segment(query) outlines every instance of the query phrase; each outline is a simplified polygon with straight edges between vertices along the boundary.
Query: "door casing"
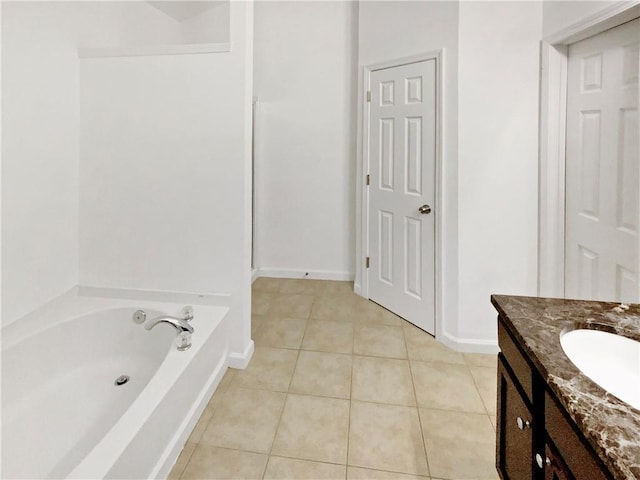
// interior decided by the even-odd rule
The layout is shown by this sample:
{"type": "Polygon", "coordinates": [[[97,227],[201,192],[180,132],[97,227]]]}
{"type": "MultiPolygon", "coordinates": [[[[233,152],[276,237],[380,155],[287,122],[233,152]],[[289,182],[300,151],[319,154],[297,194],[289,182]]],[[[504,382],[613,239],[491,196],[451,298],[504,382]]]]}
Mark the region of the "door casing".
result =
{"type": "MultiPolygon", "coordinates": [[[[362,83],[364,92],[362,115],[363,120],[362,151],[362,166],[363,178],[358,178],[357,182],[363,182],[361,202],[361,243],[356,245],[356,256],[360,259],[370,256],[369,243],[369,190],[366,186],[366,176],[370,171],[370,154],[369,150],[370,132],[370,104],[365,97],[371,86],[371,72],[377,70],[430,60],[435,60],[436,68],[436,84],[435,159],[435,205],[432,205],[435,218],[435,270],[434,315],[436,338],[439,336],[442,300],[442,257],[441,253],[442,239],[442,224],[441,207],[443,203],[442,181],[443,105],[444,91],[443,76],[444,48],[414,56],[400,58],[363,67],[362,83]]],[[[368,271],[364,261],[358,262],[361,267],[360,274],[361,283],[358,293],[369,299],[369,286],[368,271]]]]}
{"type": "Polygon", "coordinates": [[[540,122],[539,149],[539,212],[538,253],[538,295],[548,297],[564,297],[565,243],[565,146],[567,101],[568,49],[569,45],[625,23],[640,16],[640,0],[633,0],[624,2],[617,2],[594,15],[544,38],[541,43],[540,122]]]}

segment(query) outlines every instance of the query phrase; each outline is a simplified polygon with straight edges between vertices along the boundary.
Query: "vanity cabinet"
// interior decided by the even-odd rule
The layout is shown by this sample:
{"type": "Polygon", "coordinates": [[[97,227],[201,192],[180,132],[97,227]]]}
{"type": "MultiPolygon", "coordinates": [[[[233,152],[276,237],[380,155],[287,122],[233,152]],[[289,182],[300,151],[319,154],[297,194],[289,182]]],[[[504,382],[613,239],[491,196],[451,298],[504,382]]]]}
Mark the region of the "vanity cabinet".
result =
{"type": "Polygon", "coordinates": [[[500,351],[498,358],[497,452],[496,467],[502,480],[613,480],[613,476],[609,473],[593,451],[543,380],[533,363],[526,355],[513,334],[508,329],[503,319],[498,316],[498,332],[500,351]]]}

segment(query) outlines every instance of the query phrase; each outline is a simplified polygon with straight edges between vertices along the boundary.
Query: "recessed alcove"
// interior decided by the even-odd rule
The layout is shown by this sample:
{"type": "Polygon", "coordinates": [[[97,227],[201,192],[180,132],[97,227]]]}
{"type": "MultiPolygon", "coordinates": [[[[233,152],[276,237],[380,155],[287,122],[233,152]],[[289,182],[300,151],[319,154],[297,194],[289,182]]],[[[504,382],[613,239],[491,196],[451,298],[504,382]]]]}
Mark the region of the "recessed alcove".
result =
{"type": "Polygon", "coordinates": [[[218,53],[230,52],[229,1],[138,1],[136,2],[93,2],[81,4],[73,8],[77,20],[77,37],[78,57],[83,58],[218,53]]]}

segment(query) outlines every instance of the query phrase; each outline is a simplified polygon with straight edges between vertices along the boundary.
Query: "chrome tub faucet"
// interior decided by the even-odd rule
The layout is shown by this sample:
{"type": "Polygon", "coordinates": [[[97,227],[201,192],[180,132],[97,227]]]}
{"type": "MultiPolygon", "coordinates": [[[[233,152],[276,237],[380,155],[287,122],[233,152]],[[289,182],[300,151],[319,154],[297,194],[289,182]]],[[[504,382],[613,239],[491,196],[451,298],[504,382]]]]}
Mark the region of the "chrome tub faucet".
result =
{"type": "Polygon", "coordinates": [[[178,334],[177,350],[184,351],[191,347],[191,335],[194,331],[194,329],[188,322],[193,319],[193,307],[187,306],[182,309],[183,318],[166,315],[161,315],[155,318],[146,321],[146,313],[141,310],[135,311],[133,318],[138,323],[145,323],[143,327],[147,330],[150,330],[160,323],[166,323],[174,327],[178,334]]]}
{"type": "Polygon", "coordinates": [[[150,330],[160,323],[167,323],[171,325],[176,329],[179,334],[185,332],[189,333],[193,333],[194,329],[186,320],[176,317],[166,315],[157,317],[146,322],[144,327],[146,330],[150,330]]]}

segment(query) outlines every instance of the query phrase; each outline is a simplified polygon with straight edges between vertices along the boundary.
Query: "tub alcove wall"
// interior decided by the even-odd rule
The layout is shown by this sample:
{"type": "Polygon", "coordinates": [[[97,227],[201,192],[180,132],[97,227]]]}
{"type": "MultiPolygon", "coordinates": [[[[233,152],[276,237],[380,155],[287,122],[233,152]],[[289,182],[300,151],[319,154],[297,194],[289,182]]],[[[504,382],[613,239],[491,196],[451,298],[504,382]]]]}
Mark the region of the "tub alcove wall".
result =
{"type": "Polygon", "coordinates": [[[148,2],[2,2],[2,258],[2,325],[7,325],[77,285],[208,294],[232,295],[230,348],[238,364],[250,350],[250,280],[249,251],[250,153],[252,78],[252,6],[243,2],[210,2],[210,8],[196,13],[167,8],[174,2],[161,2],[171,15],[148,2]],[[189,54],[205,46],[209,53],[189,54]]]}

